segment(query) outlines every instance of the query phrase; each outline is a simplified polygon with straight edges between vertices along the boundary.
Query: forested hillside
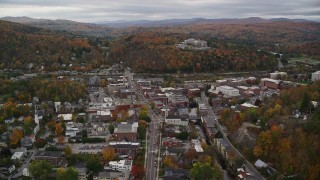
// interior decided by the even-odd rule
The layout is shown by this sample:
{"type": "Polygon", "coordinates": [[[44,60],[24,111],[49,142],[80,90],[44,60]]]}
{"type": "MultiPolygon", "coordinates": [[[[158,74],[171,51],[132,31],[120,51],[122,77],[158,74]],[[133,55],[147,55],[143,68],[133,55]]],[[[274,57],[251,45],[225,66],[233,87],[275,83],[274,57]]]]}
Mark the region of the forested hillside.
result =
{"type": "Polygon", "coordinates": [[[27,25],[45,29],[52,30],[71,32],[75,34],[86,36],[108,36],[108,37],[112,36],[113,29],[105,26],[95,24],[85,23],[67,20],[60,19],[56,20],[44,19],[37,19],[26,17],[2,17],[4,18],[0,18],[0,20],[8,21],[27,25]]]}
{"type": "Polygon", "coordinates": [[[55,31],[51,31],[29,26],[4,21],[0,21],[0,66],[1,68],[24,69],[31,69],[36,70],[43,66],[45,70],[49,71],[67,68],[77,70],[84,70],[99,67],[103,64],[105,64],[104,59],[104,50],[101,48],[109,43],[100,39],[90,39],[78,37],[70,33],[55,31]]]}
{"type": "MultiPolygon", "coordinates": [[[[292,176],[296,179],[318,179],[320,176],[320,158],[318,154],[320,151],[320,109],[311,102],[319,102],[320,98],[320,83],[317,82],[307,86],[296,87],[281,91],[279,96],[275,96],[265,101],[257,108],[252,108],[242,112],[232,112],[226,109],[221,116],[221,122],[227,126],[231,135],[236,130],[241,127],[242,123],[247,122],[259,125],[261,128],[254,130],[259,135],[253,148],[249,147],[248,144],[242,144],[238,146],[244,153],[246,157],[252,160],[261,159],[275,168],[278,172],[275,176],[281,174],[285,176],[292,176]],[[296,113],[301,114],[298,118],[296,113]],[[304,120],[304,116],[309,118],[304,120]]],[[[268,175],[267,170],[264,174],[268,175]]]]}
{"type": "Polygon", "coordinates": [[[215,72],[259,70],[273,70],[277,68],[278,61],[270,52],[282,53],[288,57],[305,56],[320,59],[320,23],[304,22],[299,23],[287,21],[243,24],[235,23],[236,24],[200,23],[160,27],[132,27],[120,29],[114,29],[104,35],[113,35],[111,43],[101,37],[85,37],[64,31],[51,31],[29,26],[4,21],[0,21],[0,36],[1,40],[0,45],[0,68],[19,68],[26,69],[32,67],[29,63],[33,63],[33,69],[43,66],[50,71],[59,69],[86,70],[117,62],[121,62],[132,67],[139,72],[215,72]],[[177,48],[176,44],[188,38],[193,38],[207,41],[211,50],[201,51],[188,51],[177,48]]]}
{"type": "Polygon", "coordinates": [[[219,71],[245,71],[251,69],[256,69],[260,70],[269,69],[274,69],[277,63],[274,57],[268,53],[263,51],[259,51],[253,47],[227,43],[211,36],[208,43],[212,46],[212,50],[202,51],[187,51],[179,49],[174,45],[185,39],[189,38],[189,36],[185,34],[156,32],[144,32],[124,38],[118,41],[113,43],[110,53],[110,60],[115,61],[122,61],[132,66],[137,70],[141,72],[161,72],[165,71],[170,72],[174,72],[181,71],[186,72],[219,71]]]}
{"type": "Polygon", "coordinates": [[[286,175],[294,174],[298,175],[299,179],[316,179],[320,177],[320,157],[317,155],[320,151],[320,130],[320,109],[314,107],[311,101],[319,102],[320,83],[318,82],[311,85],[302,87],[294,88],[283,91],[280,95],[280,97],[272,99],[269,104],[264,105],[261,110],[266,112],[262,117],[269,120],[267,120],[268,126],[265,130],[261,132],[254,148],[254,155],[265,160],[273,163],[277,169],[281,170],[286,175]],[[298,121],[287,113],[297,109],[304,114],[311,118],[305,122],[298,121]],[[272,108],[276,106],[279,108],[272,108]]]}
{"type": "Polygon", "coordinates": [[[251,24],[191,24],[178,26],[160,27],[141,27],[124,29],[118,33],[124,35],[125,37],[115,42],[111,48],[111,61],[123,61],[141,71],[163,71],[176,72],[177,70],[198,72],[201,71],[242,71],[254,69],[274,69],[277,63],[274,57],[268,53],[273,52],[283,53],[289,57],[304,55],[319,58],[320,52],[317,50],[320,46],[320,24],[307,22],[301,23],[289,22],[285,21],[283,22],[275,22],[251,24]],[[202,52],[183,51],[175,47],[175,44],[189,38],[195,38],[205,40],[212,49],[208,51],[202,52]]]}
{"type": "MultiPolygon", "coordinates": [[[[299,23],[287,21],[281,21],[279,22],[262,23],[254,24],[206,24],[194,26],[193,25],[185,26],[180,27],[180,31],[186,29],[188,33],[198,34],[204,38],[207,36],[214,36],[224,40],[233,42],[235,41],[240,43],[254,46],[258,48],[263,48],[267,50],[271,50],[276,51],[280,53],[284,53],[297,55],[298,54],[306,54],[320,57],[320,52],[316,50],[320,45],[320,23],[313,23],[309,22],[299,23]]],[[[179,31],[179,29],[175,30],[179,31]]]]}

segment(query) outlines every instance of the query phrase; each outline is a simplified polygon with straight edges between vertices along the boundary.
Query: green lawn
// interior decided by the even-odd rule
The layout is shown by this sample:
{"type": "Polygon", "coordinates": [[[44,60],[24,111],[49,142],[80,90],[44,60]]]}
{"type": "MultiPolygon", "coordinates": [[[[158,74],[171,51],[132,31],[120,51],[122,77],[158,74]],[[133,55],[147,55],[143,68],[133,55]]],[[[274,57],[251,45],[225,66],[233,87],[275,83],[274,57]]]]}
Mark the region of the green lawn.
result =
{"type": "Polygon", "coordinates": [[[312,63],[310,64],[315,64],[320,63],[320,60],[319,59],[309,58],[311,57],[307,57],[301,56],[303,57],[299,57],[291,58],[290,61],[298,61],[312,63]]]}
{"type": "Polygon", "coordinates": [[[2,94],[4,95],[0,95],[0,99],[6,99],[12,97],[11,94],[2,94]]]}
{"type": "Polygon", "coordinates": [[[305,84],[307,85],[312,83],[312,81],[301,81],[298,83],[305,84]]]}

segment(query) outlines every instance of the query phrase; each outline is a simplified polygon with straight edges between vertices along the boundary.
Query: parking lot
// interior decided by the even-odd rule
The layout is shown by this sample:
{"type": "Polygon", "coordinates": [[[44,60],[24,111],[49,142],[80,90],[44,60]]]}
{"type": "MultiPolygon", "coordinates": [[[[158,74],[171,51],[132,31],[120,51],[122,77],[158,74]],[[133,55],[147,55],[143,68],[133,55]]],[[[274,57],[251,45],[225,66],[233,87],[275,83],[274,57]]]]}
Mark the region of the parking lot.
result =
{"type": "Polygon", "coordinates": [[[72,153],[77,154],[94,154],[101,153],[101,152],[104,148],[108,146],[108,143],[103,142],[105,143],[85,144],[80,143],[76,144],[69,144],[72,150],[72,153]]]}

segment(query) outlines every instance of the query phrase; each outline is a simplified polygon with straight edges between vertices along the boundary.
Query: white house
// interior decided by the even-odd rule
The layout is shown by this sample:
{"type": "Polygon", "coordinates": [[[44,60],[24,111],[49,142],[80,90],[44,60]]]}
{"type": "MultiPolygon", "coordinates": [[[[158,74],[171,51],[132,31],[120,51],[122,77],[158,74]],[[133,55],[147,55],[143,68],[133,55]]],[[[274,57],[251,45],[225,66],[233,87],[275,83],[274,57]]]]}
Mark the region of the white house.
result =
{"type": "Polygon", "coordinates": [[[280,72],[276,71],[272,73],[270,73],[270,78],[273,79],[279,79],[280,78],[281,79],[287,77],[287,73],[285,72],[280,72]]]}
{"type": "Polygon", "coordinates": [[[55,111],[57,112],[60,111],[61,106],[61,102],[54,102],[55,111]]]}
{"type": "Polygon", "coordinates": [[[75,137],[78,132],[80,132],[79,128],[75,127],[73,123],[72,122],[68,122],[66,126],[66,130],[65,135],[71,137],[75,137]]]}
{"type": "Polygon", "coordinates": [[[312,104],[314,108],[318,108],[319,104],[318,106],[319,103],[315,101],[311,101],[311,105],[312,104]]]}
{"type": "Polygon", "coordinates": [[[15,169],[15,165],[8,165],[10,164],[3,166],[0,167],[0,171],[5,173],[9,173],[9,174],[13,172],[16,168],[15,169]]]}
{"type": "Polygon", "coordinates": [[[28,169],[29,168],[24,168],[22,174],[24,176],[30,177],[30,173],[28,169]]]}
{"type": "Polygon", "coordinates": [[[40,128],[39,124],[36,124],[36,125],[33,131],[34,135],[35,135],[39,132],[40,128]]]}
{"type": "Polygon", "coordinates": [[[264,168],[269,166],[264,162],[262,160],[258,159],[255,163],[254,165],[259,168],[264,168]]]}
{"type": "Polygon", "coordinates": [[[246,103],[241,104],[241,107],[244,108],[258,108],[258,106],[256,106],[250,103],[244,102],[246,103]]]}
{"type": "Polygon", "coordinates": [[[114,170],[117,170],[122,172],[127,171],[131,171],[132,167],[132,160],[121,160],[119,161],[110,161],[109,163],[109,167],[114,170]]]}
{"type": "Polygon", "coordinates": [[[24,157],[25,157],[25,152],[16,152],[12,155],[11,160],[20,160],[18,161],[22,162],[24,157]]]}
{"type": "Polygon", "coordinates": [[[179,47],[177,48],[184,49],[201,50],[206,50],[211,48],[207,46],[207,42],[203,40],[195,39],[191,38],[186,40],[185,40],[176,46],[179,47]]]}
{"type": "Polygon", "coordinates": [[[38,114],[35,114],[34,116],[34,120],[36,124],[39,124],[39,121],[42,120],[43,117],[42,116],[38,116],[38,114]]]}
{"type": "Polygon", "coordinates": [[[99,111],[98,110],[96,114],[102,116],[110,116],[111,114],[111,112],[108,108],[107,110],[99,111]]]}
{"type": "Polygon", "coordinates": [[[59,113],[58,118],[63,118],[64,121],[72,121],[72,114],[60,114],[59,113]]]}
{"type": "Polygon", "coordinates": [[[167,116],[165,119],[165,123],[168,124],[179,126],[188,126],[188,122],[189,124],[188,120],[184,120],[177,116],[167,116]]]}
{"type": "Polygon", "coordinates": [[[75,137],[77,135],[77,131],[68,131],[68,129],[65,133],[65,136],[71,137],[75,137]]]}
{"type": "Polygon", "coordinates": [[[11,165],[8,169],[9,173],[11,173],[16,169],[15,165],[11,165]]]}
{"type": "Polygon", "coordinates": [[[215,89],[220,92],[224,95],[228,97],[233,97],[240,96],[239,91],[238,89],[228,86],[220,86],[215,89]]]}
{"type": "Polygon", "coordinates": [[[317,81],[320,80],[320,71],[317,71],[313,73],[312,74],[311,80],[313,81],[317,81]]]}
{"type": "Polygon", "coordinates": [[[195,150],[198,154],[199,153],[205,152],[204,151],[199,140],[197,139],[192,139],[191,141],[191,145],[195,150]]]}

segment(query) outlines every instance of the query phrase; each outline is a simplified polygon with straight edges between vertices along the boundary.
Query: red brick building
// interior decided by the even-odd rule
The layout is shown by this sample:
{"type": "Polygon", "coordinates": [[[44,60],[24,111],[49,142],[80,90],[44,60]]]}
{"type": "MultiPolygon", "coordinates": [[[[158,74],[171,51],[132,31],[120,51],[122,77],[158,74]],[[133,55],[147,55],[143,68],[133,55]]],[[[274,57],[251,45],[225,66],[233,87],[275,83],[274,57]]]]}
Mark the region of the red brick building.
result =
{"type": "Polygon", "coordinates": [[[280,88],[280,84],[283,82],[280,80],[276,80],[268,78],[262,78],[260,81],[260,86],[264,86],[271,89],[278,89],[280,88]]]}
{"type": "Polygon", "coordinates": [[[162,146],[167,147],[177,147],[182,146],[182,141],[175,138],[171,138],[167,137],[168,138],[163,138],[162,141],[162,146]]]}
{"type": "Polygon", "coordinates": [[[34,159],[35,160],[44,160],[48,162],[52,165],[55,166],[59,166],[62,162],[64,159],[63,155],[61,151],[39,151],[35,154],[34,159]]]}
{"type": "Polygon", "coordinates": [[[170,106],[177,107],[187,107],[189,106],[189,102],[188,98],[183,95],[173,95],[169,97],[168,101],[170,106]]]}
{"type": "Polygon", "coordinates": [[[150,93],[146,93],[146,98],[150,99],[154,101],[161,101],[162,103],[166,103],[168,99],[166,95],[164,94],[159,94],[158,92],[158,94],[154,92],[148,92],[150,93]]]}
{"type": "Polygon", "coordinates": [[[136,141],[137,139],[137,131],[138,123],[133,123],[135,124],[118,124],[114,131],[114,135],[116,140],[119,141],[124,141],[122,140],[129,141],[136,141]]]}
{"type": "Polygon", "coordinates": [[[188,89],[187,95],[189,97],[187,98],[200,97],[201,93],[201,90],[198,88],[194,88],[192,89],[188,89]]]}
{"type": "Polygon", "coordinates": [[[129,153],[132,158],[139,149],[140,145],[140,143],[138,142],[111,142],[110,141],[109,146],[114,148],[116,153],[122,155],[129,155],[129,153]]]}

